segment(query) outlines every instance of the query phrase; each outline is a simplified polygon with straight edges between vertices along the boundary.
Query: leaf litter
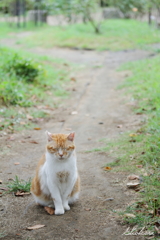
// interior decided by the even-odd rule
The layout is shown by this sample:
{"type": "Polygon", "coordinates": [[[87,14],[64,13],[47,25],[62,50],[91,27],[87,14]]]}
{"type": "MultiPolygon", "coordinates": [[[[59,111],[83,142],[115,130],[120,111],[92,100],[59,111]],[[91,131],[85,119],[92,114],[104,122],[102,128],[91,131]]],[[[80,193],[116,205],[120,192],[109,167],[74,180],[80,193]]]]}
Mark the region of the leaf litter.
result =
{"type": "Polygon", "coordinates": [[[55,214],[55,210],[52,208],[47,206],[43,208],[45,209],[45,210],[48,214],[53,215],[55,214]]]}
{"type": "Polygon", "coordinates": [[[28,230],[34,230],[39,229],[45,227],[45,225],[37,224],[39,225],[35,225],[30,227],[25,228],[28,230]]]}

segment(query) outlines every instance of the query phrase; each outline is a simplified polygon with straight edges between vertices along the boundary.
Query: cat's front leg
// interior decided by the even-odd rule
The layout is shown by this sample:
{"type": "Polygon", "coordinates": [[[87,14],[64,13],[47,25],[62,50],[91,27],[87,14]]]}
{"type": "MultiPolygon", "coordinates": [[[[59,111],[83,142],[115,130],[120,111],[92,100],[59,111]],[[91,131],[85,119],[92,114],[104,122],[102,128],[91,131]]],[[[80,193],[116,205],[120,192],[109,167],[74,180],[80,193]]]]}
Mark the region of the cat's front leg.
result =
{"type": "Polygon", "coordinates": [[[54,203],[55,207],[55,215],[60,215],[64,214],[64,208],[62,204],[63,203],[60,203],[59,199],[57,199],[53,198],[54,203]]]}
{"type": "Polygon", "coordinates": [[[73,188],[75,182],[74,180],[72,184],[70,184],[70,185],[66,190],[64,194],[62,196],[62,202],[63,206],[66,211],[70,210],[70,206],[68,204],[69,198],[73,188]]]}
{"type": "Polygon", "coordinates": [[[48,182],[48,186],[53,200],[55,208],[55,215],[60,215],[64,214],[64,209],[60,193],[58,187],[54,184],[52,184],[49,180],[48,182]]]}
{"type": "Polygon", "coordinates": [[[70,206],[68,204],[68,199],[63,199],[63,206],[66,211],[70,210],[70,206]]]}

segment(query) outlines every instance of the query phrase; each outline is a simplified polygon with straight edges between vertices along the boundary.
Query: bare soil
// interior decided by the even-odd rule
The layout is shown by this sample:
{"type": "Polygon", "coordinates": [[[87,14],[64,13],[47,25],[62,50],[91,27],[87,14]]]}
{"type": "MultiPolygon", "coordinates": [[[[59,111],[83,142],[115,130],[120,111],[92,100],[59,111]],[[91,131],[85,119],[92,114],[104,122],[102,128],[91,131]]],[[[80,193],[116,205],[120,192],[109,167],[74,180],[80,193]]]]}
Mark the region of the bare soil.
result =
{"type": "Polygon", "coordinates": [[[81,179],[81,193],[79,201],[71,207],[71,210],[60,216],[48,215],[42,207],[35,205],[32,196],[16,197],[10,193],[0,198],[0,233],[4,232],[5,236],[1,239],[8,240],[24,239],[27,240],[62,240],[83,239],[98,240],[145,239],[145,236],[126,236],[122,234],[128,227],[123,225],[115,211],[123,210],[136,197],[136,193],[126,188],[126,178],[129,173],[114,173],[110,171],[107,172],[103,170],[103,166],[114,160],[108,152],[92,152],[88,153],[87,151],[98,147],[105,146],[104,142],[98,141],[103,138],[116,139],[123,132],[137,128],[141,125],[142,117],[135,114],[131,111],[130,98],[126,96],[122,90],[117,90],[117,87],[130,72],[119,72],[116,70],[123,62],[134,61],[149,57],[150,53],[146,51],[136,50],[113,52],[79,51],[67,49],[44,49],[38,48],[33,50],[37,54],[43,54],[65,59],[71,62],[87,66],[75,74],[76,82],[71,82],[68,88],[74,88],[69,99],[64,101],[57,109],[53,111],[53,119],[42,123],[40,131],[32,130],[26,130],[14,134],[14,141],[9,140],[8,136],[0,135],[0,146],[1,151],[0,156],[0,178],[5,182],[17,175],[22,179],[32,178],[34,176],[36,165],[39,159],[44,152],[46,140],[44,132],[48,130],[54,133],[67,133],[71,131],[76,131],[76,145],[78,160],[78,167],[81,179]],[[36,224],[45,224],[43,228],[30,231],[25,229],[36,224]],[[38,144],[33,144],[28,141],[32,139],[38,142],[38,144]],[[15,162],[19,162],[19,165],[14,165],[15,162]],[[75,110],[77,114],[71,114],[75,110]],[[118,129],[117,125],[123,125],[118,129]]]}

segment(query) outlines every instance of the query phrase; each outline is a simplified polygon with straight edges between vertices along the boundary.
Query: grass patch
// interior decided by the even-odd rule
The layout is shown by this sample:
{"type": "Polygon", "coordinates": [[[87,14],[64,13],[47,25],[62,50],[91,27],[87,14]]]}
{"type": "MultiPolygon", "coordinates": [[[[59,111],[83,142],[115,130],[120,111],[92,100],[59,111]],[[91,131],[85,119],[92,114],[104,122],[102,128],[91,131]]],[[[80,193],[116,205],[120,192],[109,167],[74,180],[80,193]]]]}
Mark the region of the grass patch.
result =
{"type": "Polygon", "coordinates": [[[1,67],[0,74],[1,79],[0,82],[0,86],[1,100],[6,104],[13,104],[13,105],[17,104],[21,106],[30,106],[34,104],[37,99],[37,101],[48,100],[45,96],[47,90],[50,90],[54,94],[58,96],[60,95],[64,95],[64,90],[61,83],[67,80],[66,74],[67,76],[67,71],[63,70],[59,67],[53,65],[55,65],[53,61],[49,61],[49,58],[44,64],[44,61],[39,59],[39,62],[35,62],[32,58],[28,58],[29,55],[24,52],[20,53],[20,54],[10,49],[6,48],[0,48],[0,69],[1,67]],[[31,99],[35,95],[35,100],[31,99]]]}
{"type": "Polygon", "coordinates": [[[40,28],[41,30],[46,27],[46,24],[43,24],[43,25],[39,27],[40,26],[34,26],[36,25],[32,22],[27,22],[26,26],[25,28],[21,27],[22,28],[17,28],[16,23],[15,24],[11,24],[11,25],[7,22],[6,21],[2,22],[1,20],[0,25],[0,39],[6,38],[11,39],[14,37],[15,39],[16,37],[15,33],[16,34],[20,34],[25,32],[34,31],[34,32],[39,31],[40,28]]]}
{"type": "Polygon", "coordinates": [[[158,43],[160,40],[160,33],[157,29],[149,27],[147,23],[129,19],[130,20],[117,19],[119,20],[113,19],[115,20],[107,20],[102,23],[101,30],[101,34],[95,34],[93,29],[90,24],[73,24],[65,27],[47,26],[37,29],[35,34],[33,31],[29,36],[19,40],[19,42],[30,47],[40,46],[47,48],[51,48],[55,46],[62,47],[76,47],[84,49],[86,48],[100,50],[119,50],[140,48],[145,46],[147,44],[158,43]]]}
{"type": "Polygon", "coordinates": [[[128,78],[126,80],[122,87],[126,87],[127,93],[131,93],[138,105],[133,109],[136,113],[141,114],[145,113],[145,120],[141,127],[134,132],[129,132],[124,134],[116,141],[107,144],[106,151],[115,150],[110,154],[115,157],[115,161],[112,163],[106,165],[111,166],[113,171],[124,171],[138,174],[142,176],[141,191],[139,192],[141,200],[130,206],[126,209],[126,213],[131,213],[135,215],[135,218],[125,218],[125,222],[140,227],[145,227],[153,231],[157,234],[155,227],[160,227],[160,222],[159,218],[160,214],[160,75],[159,71],[160,61],[160,56],[150,59],[126,64],[121,68],[124,69],[131,70],[133,74],[128,78]]]}
{"type": "Polygon", "coordinates": [[[16,193],[17,191],[30,192],[31,182],[30,178],[28,181],[25,181],[21,179],[20,180],[18,176],[15,176],[15,179],[9,184],[7,186],[9,190],[7,191],[16,193]]]}
{"type": "Polygon", "coordinates": [[[7,236],[5,232],[1,232],[0,235],[0,239],[5,238],[3,237],[7,236]]]}
{"type": "Polygon", "coordinates": [[[56,108],[58,103],[63,99],[68,98],[68,93],[65,89],[66,84],[69,79],[68,74],[70,71],[70,65],[65,63],[63,60],[57,60],[47,57],[43,56],[39,56],[33,57],[33,55],[29,53],[22,51],[15,51],[11,49],[5,47],[1,47],[0,50],[0,130],[6,129],[10,132],[15,132],[13,131],[21,128],[33,126],[34,120],[41,119],[50,116],[49,110],[56,108]]]}

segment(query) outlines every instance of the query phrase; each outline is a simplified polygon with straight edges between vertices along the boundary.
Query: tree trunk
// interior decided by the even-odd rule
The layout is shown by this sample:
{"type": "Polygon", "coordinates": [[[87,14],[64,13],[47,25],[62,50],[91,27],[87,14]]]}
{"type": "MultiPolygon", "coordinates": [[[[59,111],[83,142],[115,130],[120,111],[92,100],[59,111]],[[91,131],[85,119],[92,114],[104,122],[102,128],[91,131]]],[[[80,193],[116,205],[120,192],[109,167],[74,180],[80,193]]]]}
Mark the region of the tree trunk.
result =
{"type": "Polygon", "coordinates": [[[24,1],[22,3],[23,17],[23,27],[26,27],[26,4],[25,0],[21,0],[24,1]]]}
{"type": "Polygon", "coordinates": [[[152,9],[153,8],[149,7],[148,12],[148,24],[151,25],[152,21],[151,19],[152,9]]]}
{"type": "Polygon", "coordinates": [[[17,27],[20,28],[20,0],[17,0],[16,3],[16,8],[17,22],[17,27]]]}
{"type": "Polygon", "coordinates": [[[34,11],[35,9],[34,18],[35,26],[37,26],[38,22],[38,0],[35,1],[34,11]]]}

